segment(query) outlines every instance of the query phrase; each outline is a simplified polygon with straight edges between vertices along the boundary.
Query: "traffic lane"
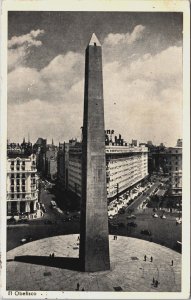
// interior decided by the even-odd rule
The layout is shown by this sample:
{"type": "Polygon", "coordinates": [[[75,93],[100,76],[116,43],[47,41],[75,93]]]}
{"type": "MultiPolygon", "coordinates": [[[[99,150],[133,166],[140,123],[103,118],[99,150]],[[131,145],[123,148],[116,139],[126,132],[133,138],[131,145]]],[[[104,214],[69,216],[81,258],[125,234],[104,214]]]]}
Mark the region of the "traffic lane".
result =
{"type": "Polygon", "coordinates": [[[123,227],[113,228],[111,226],[111,234],[113,230],[114,232],[119,234],[147,240],[158,243],[171,248],[174,249],[176,241],[181,241],[182,231],[182,225],[176,225],[176,221],[175,218],[163,219],[159,218],[155,218],[150,214],[147,215],[137,215],[135,219],[127,219],[121,216],[115,219],[115,223],[117,224],[123,223],[124,225],[123,227]],[[147,230],[151,232],[151,236],[141,234],[141,230],[147,230]],[[126,226],[128,225],[126,224],[131,222],[136,223],[137,227],[126,226]]]}
{"type": "Polygon", "coordinates": [[[79,233],[80,226],[79,225],[79,221],[62,222],[60,221],[59,223],[55,224],[37,224],[33,223],[28,226],[19,225],[21,226],[9,226],[7,229],[7,251],[11,250],[12,249],[21,245],[20,240],[24,237],[30,235],[34,241],[35,240],[58,235],[67,234],[79,233]]]}
{"type": "Polygon", "coordinates": [[[134,209],[138,207],[145,199],[146,201],[146,199],[148,196],[148,194],[151,194],[155,189],[156,188],[160,185],[160,182],[158,181],[156,182],[146,191],[144,192],[147,194],[143,195],[143,194],[138,197],[138,198],[134,200],[134,202],[127,207],[126,210],[130,209],[134,209]]]}

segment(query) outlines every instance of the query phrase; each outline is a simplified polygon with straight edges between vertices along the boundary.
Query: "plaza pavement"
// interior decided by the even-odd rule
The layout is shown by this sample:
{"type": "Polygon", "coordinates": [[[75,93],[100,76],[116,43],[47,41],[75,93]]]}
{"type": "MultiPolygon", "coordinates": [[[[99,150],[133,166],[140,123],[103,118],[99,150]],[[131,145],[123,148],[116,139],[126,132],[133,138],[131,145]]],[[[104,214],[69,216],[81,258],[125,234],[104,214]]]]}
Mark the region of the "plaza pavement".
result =
{"type": "Polygon", "coordinates": [[[117,241],[110,235],[110,252],[111,270],[102,272],[88,273],[78,271],[78,262],[79,246],[78,235],[62,235],[38,240],[21,246],[7,252],[7,290],[66,291],[76,291],[77,283],[86,291],[113,291],[117,290],[133,292],[176,292],[181,291],[181,254],[160,245],[150,242],[133,238],[118,236],[117,241]],[[159,283],[158,287],[154,287],[152,283],[154,277],[159,283]],[[56,258],[49,258],[49,253],[54,253],[56,258]],[[147,255],[147,261],[144,261],[144,255],[147,255]],[[154,262],[149,262],[152,255],[154,262]],[[174,263],[172,267],[171,263],[172,259],[174,263]]]}

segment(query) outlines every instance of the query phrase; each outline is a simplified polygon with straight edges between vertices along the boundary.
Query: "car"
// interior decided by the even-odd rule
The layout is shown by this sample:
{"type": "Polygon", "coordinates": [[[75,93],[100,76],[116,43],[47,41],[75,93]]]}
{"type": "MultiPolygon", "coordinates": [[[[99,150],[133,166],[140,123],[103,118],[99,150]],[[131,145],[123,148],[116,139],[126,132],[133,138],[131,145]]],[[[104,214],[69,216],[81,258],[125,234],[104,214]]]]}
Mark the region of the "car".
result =
{"type": "Polygon", "coordinates": [[[178,224],[182,224],[182,219],[178,219],[177,217],[176,222],[177,226],[178,224]]]}
{"type": "Polygon", "coordinates": [[[27,236],[23,237],[20,241],[21,244],[24,244],[32,241],[32,237],[30,236],[27,236]]]}
{"type": "Polygon", "coordinates": [[[153,215],[154,218],[158,218],[158,216],[156,213],[154,214],[153,215]]]}
{"type": "Polygon", "coordinates": [[[129,222],[128,221],[127,226],[136,227],[137,227],[137,224],[134,222],[129,222]]]}
{"type": "Polygon", "coordinates": [[[163,215],[162,214],[161,219],[166,219],[166,217],[167,216],[163,215]]]}
{"type": "Polygon", "coordinates": [[[148,230],[141,230],[141,234],[146,235],[152,236],[150,235],[152,235],[150,231],[148,230]]]}
{"type": "Polygon", "coordinates": [[[11,218],[7,220],[7,224],[16,224],[16,219],[13,217],[11,217],[11,218]]]}
{"type": "Polygon", "coordinates": [[[135,215],[131,215],[126,217],[128,219],[136,219],[136,216],[135,215]]]}

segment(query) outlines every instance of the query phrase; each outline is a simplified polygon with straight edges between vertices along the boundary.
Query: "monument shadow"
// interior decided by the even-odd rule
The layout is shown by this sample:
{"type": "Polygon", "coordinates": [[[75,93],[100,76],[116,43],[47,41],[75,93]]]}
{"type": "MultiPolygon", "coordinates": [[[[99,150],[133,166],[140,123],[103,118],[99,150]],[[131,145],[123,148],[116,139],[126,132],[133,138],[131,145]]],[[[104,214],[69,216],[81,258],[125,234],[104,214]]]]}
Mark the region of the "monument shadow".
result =
{"type": "Polygon", "coordinates": [[[65,257],[56,257],[42,256],[28,255],[24,255],[22,256],[15,256],[14,261],[15,261],[32,264],[47,266],[53,267],[61,269],[66,269],[76,271],[82,271],[82,269],[79,258],[65,257]]]}

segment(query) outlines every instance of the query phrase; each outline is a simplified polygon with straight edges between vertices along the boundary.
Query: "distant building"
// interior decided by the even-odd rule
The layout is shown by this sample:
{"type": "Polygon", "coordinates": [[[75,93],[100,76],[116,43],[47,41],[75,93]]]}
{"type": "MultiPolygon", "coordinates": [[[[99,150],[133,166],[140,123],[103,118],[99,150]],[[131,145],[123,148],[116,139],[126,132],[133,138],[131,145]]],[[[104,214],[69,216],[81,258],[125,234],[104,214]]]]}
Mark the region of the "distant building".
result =
{"type": "Polygon", "coordinates": [[[69,143],[65,143],[65,142],[63,143],[59,143],[58,151],[57,156],[57,186],[60,191],[60,192],[64,191],[68,189],[68,172],[69,154],[69,143]]]}
{"type": "Polygon", "coordinates": [[[40,209],[38,201],[38,181],[36,165],[36,155],[32,152],[32,143],[27,143],[26,144],[24,140],[21,145],[13,143],[7,145],[7,217],[15,216],[19,217],[25,215],[31,218],[35,218],[40,216],[40,209]]]}
{"type": "MultiPolygon", "coordinates": [[[[173,196],[182,196],[182,147],[181,147],[175,146],[177,147],[170,147],[166,149],[166,153],[167,159],[166,159],[168,171],[169,172],[170,188],[170,194],[173,196]]],[[[179,145],[181,144],[179,143],[178,143],[179,145]]]]}
{"type": "Polygon", "coordinates": [[[46,151],[47,143],[46,139],[40,138],[39,137],[37,141],[33,146],[33,150],[35,151],[37,162],[37,170],[44,178],[46,171],[46,151]]]}
{"type": "Polygon", "coordinates": [[[176,146],[178,147],[182,147],[182,139],[178,139],[177,142],[176,146]]]}
{"type": "MultiPolygon", "coordinates": [[[[144,146],[139,147],[127,145],[119,135],[119,139],[114,138],[117,142],[112,142],[108,146],[108,139],[106,135],[106,146],[105,150],[106,154],[106,169],[107,191],[107,195],[108,199],[116,198],[117,193],[122,193],[134,186],[136,184],[142,181],[148,174],[148,149],[144,146]]],[[[68,177],[68,189],[73,192],[79,196],[81,196],[81,160],[82,152],[81,143],[76,141],[74,144],[69,144],[69,154],[68,177]]]]}
{"type": "Polygon", "coordinates": [[[48,144],[46,148],[46,161],[45,176],[46,178],[52,180],[50,181],[55,181],[57,178],[57,156],[58,148],[54,144],[52,139],[52,144],[48,144]]]}

